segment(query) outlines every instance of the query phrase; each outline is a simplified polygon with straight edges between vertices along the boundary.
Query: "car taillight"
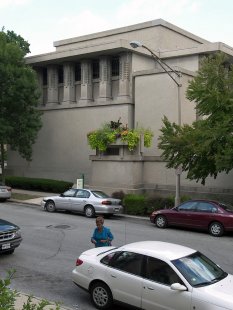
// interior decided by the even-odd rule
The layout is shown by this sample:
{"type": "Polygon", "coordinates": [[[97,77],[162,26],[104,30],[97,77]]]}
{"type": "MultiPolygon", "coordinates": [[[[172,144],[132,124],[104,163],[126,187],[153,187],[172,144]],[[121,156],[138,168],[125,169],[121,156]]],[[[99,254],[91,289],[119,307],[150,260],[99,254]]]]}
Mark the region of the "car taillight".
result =
{"type": "Polygon", "coordinates": [[[108,200],[105,200],[101,202],[101,204],[106,205],[111,205],[112,203],[112,202],[108,200]]]}
{"type": "Polygon", "coordinates": [[[76,262],[76,266],[80,266],[83,262],[82,260],[78,258],[76,262]]]}
{"type": "Polygon", "coordinates": [[[11,187],[7,187],[7,191],[11,191],[13,189],[11,187]]]}

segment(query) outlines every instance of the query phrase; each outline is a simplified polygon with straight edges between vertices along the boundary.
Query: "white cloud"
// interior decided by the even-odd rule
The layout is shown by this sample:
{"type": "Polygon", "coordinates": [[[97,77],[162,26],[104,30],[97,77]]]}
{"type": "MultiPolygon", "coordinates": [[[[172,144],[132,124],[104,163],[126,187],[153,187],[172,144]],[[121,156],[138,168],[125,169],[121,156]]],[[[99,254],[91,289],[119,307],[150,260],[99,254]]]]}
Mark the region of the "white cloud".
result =
{"type": "Polygon", "coordinates": [[[109,23],[107,19],[95,14],[89,10],[85,10],[80,13],[81,14],[73,15],[68,15],[62,18],[58,23],[59,31],[59,35],[60,39],[63,39],[78,36],[109,29],[109,23]]]}
{"type": "Polygon", "coordinates": [[[31,0],[0,0],[0,8],[5,8],[15,6],[19,6],[24,5],[31,2],[31,0]]]}

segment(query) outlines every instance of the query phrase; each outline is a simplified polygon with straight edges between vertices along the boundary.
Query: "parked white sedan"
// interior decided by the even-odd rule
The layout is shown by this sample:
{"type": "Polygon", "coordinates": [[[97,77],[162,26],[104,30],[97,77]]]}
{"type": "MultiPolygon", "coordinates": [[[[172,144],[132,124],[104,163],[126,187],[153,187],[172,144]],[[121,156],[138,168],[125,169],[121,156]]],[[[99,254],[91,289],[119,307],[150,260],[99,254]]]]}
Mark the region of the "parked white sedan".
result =
{"type": "Polygon", "coordinates": [[[0,201],[6,201],[6,200],[11,198],[11,189],[12,191],[11,187],[0,184],[0,201]]]}
{"type": "Polygon", "coordinates": [[[96,215],[96,214],[107,215],[109,216],[118,213],[122,213],[123,209],[121,204],[121,200],[109,197],[108,195],[101,191],[96,190],[82,189],[78,189],[72,188],[61,194],[56,196],[46,197],[45,196],[41,202],[41,205],[43,209],[49,212],[54,212],[57,210],[66,210],[83,213],[88,217],[92,217],[96,215]]]}
{"type": "Polygon", "coordinates": [[[91,299],[96,308],[101,309],[111,309],[113,303],[117,302],[137,307],[138,309],[151,310],[160,310],[164,309],[177,310],[208,310],[233,309],[233,276],[225,272],[217,265],[198,251],[179,245],[170,243],[153,241],[145,241],[128,244],[118,248],[110,247],[95,248],[86,251],[77,259],[76,266],[72,273],[72,280],[80,287],[90,292],[91,299]]]}

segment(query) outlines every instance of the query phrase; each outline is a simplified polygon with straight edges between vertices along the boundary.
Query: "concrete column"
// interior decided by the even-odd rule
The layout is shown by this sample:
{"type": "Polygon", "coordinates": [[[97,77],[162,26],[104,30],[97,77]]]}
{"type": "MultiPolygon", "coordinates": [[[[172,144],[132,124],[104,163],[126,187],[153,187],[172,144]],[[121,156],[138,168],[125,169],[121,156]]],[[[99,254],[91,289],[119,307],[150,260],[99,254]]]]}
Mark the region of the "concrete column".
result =
{"type": "Polygon", "coordinates": [[[130,77],[131,59],[131,54],[129,53],[123,53],[120,55],[119,66],[119,90],[118,97],[124,98],[125,97],[129,98],[130,92],[129,94],[130,88],[130,77]]]}
{"type": "Polygon", "coordinates": [[[90,60],[85,60],[81,62],[81,95],[80,100],[84,100],[88,102],[89,101],[93,101],[93,92],[92,73],[92,64],[90,60]]]}
{"type": "Polygon", "coordinates": [[[99,92],[99,98],[103,100],[108,100],[112,98],[112,90],[111,85],[112,87],[111,74],[111,61],[109,57],[107,56],[103,56],[101,57],[100,58],[100,73],[99,92]]]}
{"type": "Polygon", "coordinates": [[[47,90],[48,94],[48,104],[53,103],[57,103],[59,102],[58,95],[58,67],[55,65],[49,65],[47,69],[48,81],[48,86],[47,90]]]}
{"type": "Polygon", "coordinates": [[[40,96],[38,100],[39,104],[42,105],[43,105],[43,72],[42,68],[38,68],[34,69],[36,70],[38,85],[39,90],[40,94],[40,96]]]}
{"type": "Polygon", "coordinates": [[[75,67],[73,63],[64,63],[63,67],[64,73],[64,89],[63,98],[63,102],[67,102],[72,103],[70,102],[75,102],[75,67]]]}

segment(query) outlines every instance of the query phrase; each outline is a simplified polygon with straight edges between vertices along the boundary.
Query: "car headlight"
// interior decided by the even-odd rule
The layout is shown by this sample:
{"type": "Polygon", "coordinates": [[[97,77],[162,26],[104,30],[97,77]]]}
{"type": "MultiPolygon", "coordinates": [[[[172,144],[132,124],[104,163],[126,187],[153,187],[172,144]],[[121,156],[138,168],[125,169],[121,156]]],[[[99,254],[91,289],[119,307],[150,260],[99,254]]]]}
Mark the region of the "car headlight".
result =
{"type": "Polygon", "coordinates": [[[15,233],[15,237],[17,238],[21,237],[21,230],[17,230],[15,233]]]}

